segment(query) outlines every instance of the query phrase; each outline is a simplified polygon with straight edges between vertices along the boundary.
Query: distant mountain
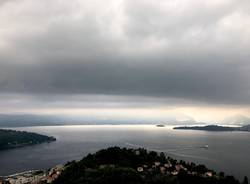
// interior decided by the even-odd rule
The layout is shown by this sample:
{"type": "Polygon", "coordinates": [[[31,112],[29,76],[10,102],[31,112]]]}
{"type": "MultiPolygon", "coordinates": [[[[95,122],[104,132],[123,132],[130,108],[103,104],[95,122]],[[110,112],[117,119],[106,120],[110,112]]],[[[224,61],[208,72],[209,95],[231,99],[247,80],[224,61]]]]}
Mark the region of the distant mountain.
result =
{"type": "Polygon", "coordinates": [[[246,125],[250,124],[250,118],[242,115],[235,115],[237,116],[233,116],[225,118],[222,122],[222,124],[233,125],[240,125],[238,126],[246,125]]]}
{"type": "Polygon", "coordinates": [[[34,126],[51,125],[55,125],[60,124],[59,122],[63,120],[61,118],[56,116],[42,115],[21,114],[0,114],[0,127],[9,127],[28,126],[34,126]]]}
{"type": "MultiPolygon", "coordinates": [[[[161,116],[147,117],[136,116],[130,117],[123,117],[100,115],[92,116],[94,115],[55,115],[33,114],[0,114],[0,127],[12,127],[35,126],[45,126],[66,125],[105,125],[109,124],[114,125],[129,124],[133,125],[134,124],[150,124],[157,125],[155,124],[172,125],[192,125],[199,124],[191,117],[186,115],[182,113],[172,113],[170,114],[165,114],[161,116]]],[[[200,125],[204,123],[199,123],[200,125]]]]}
{"type": "Polygon", "coordinates": [[[183,114],[167,114],[163,117],[158,117],[144,118],[139,116],[137,117],[129,117],[125,118],[115,117],[109,116],[111,117],[97,116],[87,116],[79,115],[75,116],[71,115],[72,116],[60,115],[50,115],[28,114],[0,114],[0,127],[12,127],[35,126],[40,126],[63,125],[83,125],[90,124],[94,125],[109,124],[117,125],[122,124],[153,124],[176,125],[187,125],[196,124],[195,120],[190,117],[183,114]]]}
{"type": "Polygon", "coordinates": [[[247,131],[250,132],[250,124],[248,125],[246,125],[239,128],[239,130],[243,131],[247,131]]]}

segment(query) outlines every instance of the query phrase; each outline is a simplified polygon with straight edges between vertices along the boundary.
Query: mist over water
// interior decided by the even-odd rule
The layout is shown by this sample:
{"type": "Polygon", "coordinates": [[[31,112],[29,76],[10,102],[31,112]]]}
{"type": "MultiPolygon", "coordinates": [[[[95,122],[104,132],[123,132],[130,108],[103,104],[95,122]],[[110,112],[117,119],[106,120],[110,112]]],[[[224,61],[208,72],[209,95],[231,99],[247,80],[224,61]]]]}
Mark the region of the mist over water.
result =
{"type": "Polygon", "coordinates": [[[205,164],[209,168],[218,171],[223,171],[227,174],[231,174],[241,179],[246,175],[250,178],[250,162],[249,158],[250,152],[250,133],[246,132],[213,132],[186,130],[173,130],[171,126],[163,127],[157,127],[153,125],[82,125],[80,126],[60,126],[26,127],[15,128],[15,129],[35,132],[52,136],[57,138],[56,142],[42,144],[38,145],[3,151],[0,152],[0,175],[7,175],[31,169],[47,169],[56,165],[68,162],[74,160],[78,160],[90,153],[94,152],[100,149],[112,146],[130,147],[131,148],[143,147],[150,150],[166,152],[170,156],[177,159],[182,159],[186,161],[190,161],[201,164],[205,164]],[[207,144],[209,149],[204,149],[207,144]]]}

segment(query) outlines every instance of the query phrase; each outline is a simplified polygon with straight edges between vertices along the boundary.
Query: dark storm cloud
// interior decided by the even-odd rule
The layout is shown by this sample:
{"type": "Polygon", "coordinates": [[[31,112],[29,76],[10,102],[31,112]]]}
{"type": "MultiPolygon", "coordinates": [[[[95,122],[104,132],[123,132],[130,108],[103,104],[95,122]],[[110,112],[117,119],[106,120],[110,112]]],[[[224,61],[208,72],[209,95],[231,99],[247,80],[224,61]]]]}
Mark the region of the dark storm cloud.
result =
{"type": "Polygon", "coordinates": [[[79,94],[83,93],[90,94],[131,95],[138,95],[179,98],[228,103],[249,103],[248,94],[247,94],[249,87],[247,74],[242,73],[243,69],[232,64],[227,65],[212,63],[208,65],[204,64],[199,66],[186,65],[172,66],[168,66],[151,64],[146,66],[128,66],[124,64],[110,63],[106,62],[97,65],[90,62],[85,64],[79,63],[50,64],[32,66],[19,66],[18,71],[14,68],[10,66],[4,67],[8,73],[5,73],[5,79],[1,77],[1,88],[2,92],[14,92],[42,94],[79,94]]]}
{"type": "Polygon", "coordinates": [[[119,3],[110,0],[110,7],[105,9],[100,1],[69,2],[65,1],[35,1],[26,0],[22,2],[13,1],[1,7],[0,57],[0,93],[16,93],[42,96],[47,95],[68,95],[87,94],[137,96],[146,96],[166,98],[177,98],[219,104],[250,104],[250,86],[249,79],[250,75],[249,50],[250,46],[249,25],[250,16],[247,12],[250,5],[247,1],[212,1],[208,2],[186,1],[181,2],[177,1],[160,2],[150,1],[124,1],[119,3]]]}

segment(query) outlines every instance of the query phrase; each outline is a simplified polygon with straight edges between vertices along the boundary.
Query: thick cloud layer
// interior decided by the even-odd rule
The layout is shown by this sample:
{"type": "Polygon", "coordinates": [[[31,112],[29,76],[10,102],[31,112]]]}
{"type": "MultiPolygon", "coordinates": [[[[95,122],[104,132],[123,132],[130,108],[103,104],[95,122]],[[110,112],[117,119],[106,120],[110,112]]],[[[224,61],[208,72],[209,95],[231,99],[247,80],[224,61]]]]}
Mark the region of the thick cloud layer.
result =
{"type": "Polygon", "coordinates": [[[150,0],[111,0],[107,1],[93,0],[75,1],[57,0],[53,1],[47,0],[30,0],[14,1],[0,1],[0,94],[18,94],[33,95],[42,97],[46,95],[82,95],[87,94],[155,97],[180,99],[212,104],[225,104],[250,105],[250,100],[250,56],[250,4],[248,0],[211,0],[207,1],[185,0],[154,1],[150,0]]]}

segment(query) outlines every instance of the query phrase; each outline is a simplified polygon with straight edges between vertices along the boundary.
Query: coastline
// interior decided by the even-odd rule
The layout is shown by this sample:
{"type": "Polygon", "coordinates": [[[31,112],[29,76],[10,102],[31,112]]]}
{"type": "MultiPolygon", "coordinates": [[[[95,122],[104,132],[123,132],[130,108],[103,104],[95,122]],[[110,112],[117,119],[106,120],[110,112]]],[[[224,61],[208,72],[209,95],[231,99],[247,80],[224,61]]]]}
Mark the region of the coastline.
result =
{"type": "Polygon", "coordinates": [[[249,133],[237,132],[232,133],[228,132],[216,133],[217,132],[194,131],[175,131],[169,126],[159,128],[154,125],[138,125],[132,126],[128,125],[112,126],[108,125],[98,126],[89,125],[87,126],[79,126],[31,127],[27,129],[24,127],[19,129],[50,135],[54,135],[57,139],[57,141],[50,144],[44,144],[24,147],[10,150],[2,151],[0,155],[0,162],[7,167],[0,170],[0,175],[9,175],[17,172],[33,169],[45,170],[61,163],[65,163],[68,161],[81,159],[82,157],[99,149],[107,147],[109,145],[117,145],[126,146],[125,143],[130,143],[134,145],[139,145],[151,150],[170,151],[173,158],[175,158],[204,164],[218,171],[222,170],[239,178],[242,178],[246,173],[250,179],[250,177],[245,168],[249,169],[249,161],[243,161],[248,158],[249,148],[242,153],[241,150],[245,148],[245,144],[249,138],[249,133]],[[225,137],[231,143],[230,147],[234,147],[233,152],[226,153],[229,159],[238,159],[235,155],[241,154],[242,156],[237,162],[235,167],[228,167],[226,168],[222,165],[227,164],[227,159],[217,157],[218,153],[224,154],[224,151],[228,146],[224,144],[225,137]],[[235,138],[236,136],[243,140],[243,144],[239,145],[235,138]],[[14,155],[20,155],[23,161],[16,160],[14,155]],[[204,149],[199,146],[209,145],[209,149],[204,149]],[[193,144],[189,144],[193,139],[197,140],[193,144]],[[150,138],[152,139],[149,143],[144,141],[150,138]],[[97,138],[102,140],[102,142],[97,142],[97,138]],[[113,137],[118,137],[114,141],[113,137]],[[68,151],[65,147],[70,148],[68,151]],[[188,134],[188,138],[183,138],[187,136],[188,134]],[[74,150],[74,154],[73,152],[69,150],[74,150]],[[239,164],[243,162],[243,165],[239,164]],[[112,132],[112,137],[110,136],[112,132]],[[60,152],[61,154],[56,154],[60,152]]]}

